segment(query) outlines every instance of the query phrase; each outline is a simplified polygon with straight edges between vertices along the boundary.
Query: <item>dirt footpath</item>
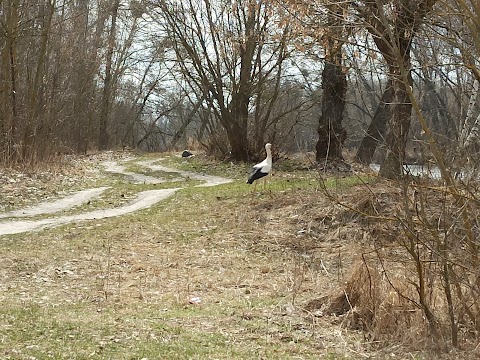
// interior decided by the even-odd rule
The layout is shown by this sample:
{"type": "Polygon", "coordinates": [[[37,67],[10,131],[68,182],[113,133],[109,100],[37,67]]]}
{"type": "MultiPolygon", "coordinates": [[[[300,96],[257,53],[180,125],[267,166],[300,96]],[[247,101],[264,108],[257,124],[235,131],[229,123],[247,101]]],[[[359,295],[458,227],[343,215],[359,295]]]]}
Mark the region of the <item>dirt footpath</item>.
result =
{"type": "MultiPolygon", "coordinates": [[[[0,235],[14,234],[44,229],[78,221],[95,220],[124,215],[150,207],[174,194],[180,187],[168,189],[152,190],[139,192],[135,198],[121,207],[101,209],[68,216],[54,216],[49,218],[36,220],[28,220],[24,218],[47,214],[54,214],[83,204],[101,195],[109,187],[101,187],[97,188],[85,189],[53,201],[42,202],[37,205],[14,211],[0,213],[0,235]]],[[[230,179],[173,169],[163,166],[153,164],[154,161],[139,161],[138,164],[155,171],[176,172],[179,178],[173,181],[182,181],[186,178],[204,181],[200,186],[214,186],[230,182],[230,179]]],[[[136,184],[157,184],[168,180],[126,171],[124,166],[117,161],[106,161],[101,164],[107,172],[124,175],[126,181],[136,184]]],[[[123,161],[132,160],[130,157],[123,161]]]]}

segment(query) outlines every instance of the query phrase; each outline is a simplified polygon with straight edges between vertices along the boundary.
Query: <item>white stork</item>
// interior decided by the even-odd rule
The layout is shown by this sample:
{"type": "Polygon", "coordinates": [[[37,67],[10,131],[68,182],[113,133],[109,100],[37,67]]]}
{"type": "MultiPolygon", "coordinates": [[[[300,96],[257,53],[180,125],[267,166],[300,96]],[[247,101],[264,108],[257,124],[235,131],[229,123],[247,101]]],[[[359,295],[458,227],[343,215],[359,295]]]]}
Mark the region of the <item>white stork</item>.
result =
{"type": "MultiPolygon", "coordinates": [[[[272,156],[271,149],[272,145],[268,142],[265,146],[267,156],[265,160],[253,166],[252,170],[249,177],[247,181],[248,184],[252,184],[256,179],[264,178],[264,188],[266,188],[266,177],[270,172],[272,168],[272,156]]],[[[255,182],[253,192],[255,192],[256,188],[256,184],[255,182]]]]}

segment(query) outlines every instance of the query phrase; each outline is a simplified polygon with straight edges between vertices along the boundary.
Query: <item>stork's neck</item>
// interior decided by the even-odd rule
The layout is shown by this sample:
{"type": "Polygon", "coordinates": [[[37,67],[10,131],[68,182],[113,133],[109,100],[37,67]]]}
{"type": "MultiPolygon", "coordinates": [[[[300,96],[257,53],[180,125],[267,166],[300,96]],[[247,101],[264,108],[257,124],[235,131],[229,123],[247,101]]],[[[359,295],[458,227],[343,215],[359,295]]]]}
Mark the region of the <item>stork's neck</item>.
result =
{"type": "Polygon", "coordinates": [[[271,150],[270,148],[266,148],[267,157],[266,160],[269,164],[272,164],[272,155],[271,150]]]}

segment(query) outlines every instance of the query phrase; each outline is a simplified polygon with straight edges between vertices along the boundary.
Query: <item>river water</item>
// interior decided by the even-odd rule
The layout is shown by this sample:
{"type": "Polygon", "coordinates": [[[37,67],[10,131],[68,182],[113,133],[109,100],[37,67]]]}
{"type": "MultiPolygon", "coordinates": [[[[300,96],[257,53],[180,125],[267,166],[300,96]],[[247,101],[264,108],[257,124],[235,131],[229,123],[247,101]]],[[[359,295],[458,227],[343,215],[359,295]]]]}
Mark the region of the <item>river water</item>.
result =
{"type": "MultiPolygon", "coordinates": [[[[405,173],[409,173],[414,176],[419,176],[428,177],[432,179],[437,180],[441,179],[441,174],[440,170],[437,166],[431,165],[419,165],[409,164],[404,166],[405,173]]],[[[460,178],[464,180],[468,179],[472,179],[476,177],[478,180],[479,174],[474,169],[473,171],[477,173],[475,175],[471,172],[462,171],[462,173],[455,178],[460,178]]],[[[380,164],[371,164],[370,168],[376,172],[378,172],[380,168],[380,164]]]]}

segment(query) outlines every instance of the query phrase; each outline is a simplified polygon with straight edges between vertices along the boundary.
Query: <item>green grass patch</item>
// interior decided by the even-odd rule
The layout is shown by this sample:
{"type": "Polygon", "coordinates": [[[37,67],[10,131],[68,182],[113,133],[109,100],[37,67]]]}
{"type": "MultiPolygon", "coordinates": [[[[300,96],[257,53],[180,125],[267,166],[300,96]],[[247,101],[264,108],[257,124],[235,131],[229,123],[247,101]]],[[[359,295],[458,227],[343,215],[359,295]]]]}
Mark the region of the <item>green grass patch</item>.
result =
{"type": "Polygon", "coordinates": [[[187,159],[176,156],[170,156],[163,159],[158,163],[162,165],[176,168],[180,170],[189,171],[224,177],[232,179],[241,179],[247,175],[251,168],[252,164],[225,162],[219,161],[202,156],[197,156],[187,159]]]}
{"type": "Polygon", "coordinates": [[[100,359],[140,359],[145,358],[160,359],[247,359],[254,358],[277,359],[293,359],[300,355],[307,359],[314,359],[316,355],[303,340],[285,337],[285,332],[289,329],[281,329],[266,318],[231,318],[230,322],[212,326],[225,314],[221,311],[205,310],[200,307],[179,309],[164,316],[158,316],[159,309],[151,306],[118,309],[114,307],[97,309],[88,304],[81,304],[52,307],[24,304],[23,308],[3,308],[0,313],[1,335],[0,353],[3,359],[83,359],[87,358],[100,359]]]}

